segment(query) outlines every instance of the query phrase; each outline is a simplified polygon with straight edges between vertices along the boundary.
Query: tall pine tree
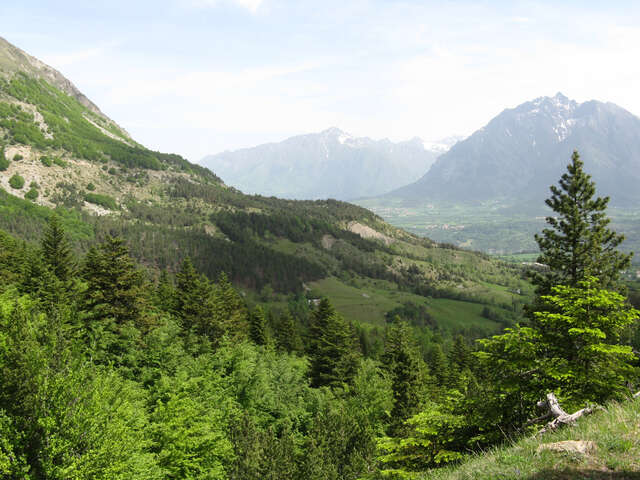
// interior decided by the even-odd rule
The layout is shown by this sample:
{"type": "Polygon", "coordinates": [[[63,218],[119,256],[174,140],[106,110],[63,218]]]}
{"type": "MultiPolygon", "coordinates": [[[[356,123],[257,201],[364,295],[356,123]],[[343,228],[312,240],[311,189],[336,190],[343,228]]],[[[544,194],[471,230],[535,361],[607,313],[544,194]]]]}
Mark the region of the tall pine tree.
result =
{"type": "Polygon", "coordinates": [[[391,378],[394,400],[392,415],[391,433],[396,434],[404,429],[404,422],[418,412],[424,400],[426,371],[426,367],[418,352],[417,347],[413,338],[411,328],[404,322],[397,322],[388,327],[385,340],[385,350],[382,359],[384,365],[391,378]]]}
{"type": "Polygon", "coordinates": [[[547,217],[546,221],[550,227],[543,230],[541,235],[534,236],[541,251],[538,262],[548,266],[548,270],[534,277],[538,295],[548,295],[554,285],[566,285],[574,287],[580,282],[592,276],[596,277],[604,288],[616,287],[622,271],[630,266],[631,255],[622,253],[616,250],[624,239],[623,235],[618,234],[607,227],[610,222],[605,213],[610,197],[595,197],[596,191],[595,184],[584,170],[584,166],[577,151],[574,151],[566,172],[562,175],[558,186],[551,185],[552,196],[545,202],[553,211],[555,215],[547,217]]]}
{"type": "Polygon", "coordinates": [[[311,336],[309,354],[311,361],[311,382],[314,387],[327,386],[335,387],[351,383],[356,372],[360,353],[358,347],[353,326],[335,311],[327,299],[323,299],[319,305],[318,310],[314,313],[310,330],[311,336]]]}
{"type": "Polygon", "coordinates": [[[75,272],[75,264],[70,245],[58,216],[54,213],[50,218],[41,243],[41,249],[44,262],[51,271],[61,282],[68,282],[75,272]]]}

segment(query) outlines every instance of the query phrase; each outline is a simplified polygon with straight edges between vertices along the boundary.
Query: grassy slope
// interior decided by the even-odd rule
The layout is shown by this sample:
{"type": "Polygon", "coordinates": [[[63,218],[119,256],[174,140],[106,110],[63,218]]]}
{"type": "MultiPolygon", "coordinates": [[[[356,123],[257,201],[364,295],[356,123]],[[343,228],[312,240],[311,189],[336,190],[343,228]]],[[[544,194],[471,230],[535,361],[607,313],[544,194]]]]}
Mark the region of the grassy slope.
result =
{"type": "Polygon", "coordinates": [[[401,305],[405,302],[410,301],[416,304],[426,304],[428,311],[433,317],[440,328],[447,330],[475,326],[491,332],[499,328],[497,323],[481,316],[483,305],[474,303],[449,299],[439,299],[427,298],[407,292],[398,290],[391,282],[361,278],[356,279],[349,284],[333,277],[310,283],[312,291],[330,298],[337,311],[346,317],[358,322],[379,325],[385,325],[385,313],[401,305]]]}
{"type": "Polygon", "coordinates": [[[605,480],[640,479],[640,399],[619,404],[611,404],[605,412],[599,412],[581,420],[573,427],[540,437],[530,437],[517,441],[510,446],[500,447],[475,456],[460,465],[427,473],[422,478],[426,480],[506,480],[510,479],[529,480],[582,479],[605,480]],[[584,456],[554,453],[546,451],[535,453],[539,445],[564,440],[584,440],[596,442],[598,448],[595,452],[584,456]]]}

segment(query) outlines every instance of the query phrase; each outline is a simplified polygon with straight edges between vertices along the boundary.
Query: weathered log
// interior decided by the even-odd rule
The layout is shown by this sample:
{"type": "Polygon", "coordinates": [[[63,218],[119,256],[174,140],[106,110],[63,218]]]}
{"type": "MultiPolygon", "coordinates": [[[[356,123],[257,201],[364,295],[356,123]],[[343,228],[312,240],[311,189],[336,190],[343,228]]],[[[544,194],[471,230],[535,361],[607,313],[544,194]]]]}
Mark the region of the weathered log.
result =
{"type": "Polygon", "coordinates": [[[572,414],[569,414],[562,409],[557,398],[554,393],[548,393],[545,400],[542,400],[536,404],[540,408],[548,408],[549,412],[546,416],[539,417],[539,421],[552,416],[554,419],[547,423],[538,433],[538,435],[542,435],[548,431],[552,431],[564,425],[571,425],[580,417],[590,414],[603,407],[586,407],[572,414]]]}

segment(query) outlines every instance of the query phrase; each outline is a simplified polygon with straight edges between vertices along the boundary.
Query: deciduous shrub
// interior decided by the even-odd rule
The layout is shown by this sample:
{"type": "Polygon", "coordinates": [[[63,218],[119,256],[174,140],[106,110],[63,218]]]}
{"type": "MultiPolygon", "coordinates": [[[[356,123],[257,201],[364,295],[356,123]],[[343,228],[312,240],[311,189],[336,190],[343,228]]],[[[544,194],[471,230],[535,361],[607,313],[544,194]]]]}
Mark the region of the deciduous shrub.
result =
{"type": "Polygon", "coordinates": [[[22,189],[25,183],[25,181],[23,177],[18,174],[14,174],[9,180],[9,184],[12,188],[17,189],[22,189]]]}

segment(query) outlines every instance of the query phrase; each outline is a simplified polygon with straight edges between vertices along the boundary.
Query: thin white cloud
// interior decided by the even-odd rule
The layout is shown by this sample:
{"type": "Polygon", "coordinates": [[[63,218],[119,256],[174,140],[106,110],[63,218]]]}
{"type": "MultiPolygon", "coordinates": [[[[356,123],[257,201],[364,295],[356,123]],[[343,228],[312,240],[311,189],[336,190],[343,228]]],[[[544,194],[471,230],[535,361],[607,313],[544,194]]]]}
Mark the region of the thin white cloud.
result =
{"type": "Polygon", "coordinates": [[[232,4],[245,9],[254,14],[257,13],[262,4],[263,4],[264,0],[194,0],[192,4],[199,7],[214,7],[218,6],[222,4],[232,4]]]}
{"type": "Polygon", "coordinates": [[[57,68],[66,67],[85,62],[88,60],[103,56],[110,50],[117,48],[121,43],[117,41],[113,41],[98,46],[90,47],[68,52],[51,54],[46,56],[43,61],[57,68]]]}

